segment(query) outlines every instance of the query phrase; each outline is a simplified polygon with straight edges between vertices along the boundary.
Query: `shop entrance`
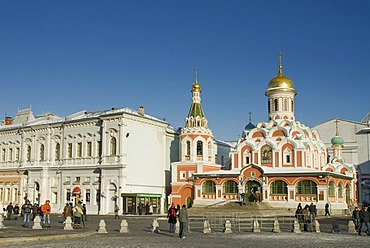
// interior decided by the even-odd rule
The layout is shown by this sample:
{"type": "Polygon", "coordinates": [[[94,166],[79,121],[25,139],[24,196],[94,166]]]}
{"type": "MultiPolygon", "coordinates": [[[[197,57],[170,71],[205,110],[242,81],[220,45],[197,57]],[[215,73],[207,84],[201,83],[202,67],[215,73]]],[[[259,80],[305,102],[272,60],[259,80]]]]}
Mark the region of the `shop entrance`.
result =
{"type": "Polygon", "coordinates": [[[160,212],[160,203],[161,195],[157,195],[153,194],[154,195],[146,194],[122,194],[123,199],[123,203],[122,210],[123,214],[135,214],[142,215],[149,214],[149,209],[153,209],[152,215],[153,214],[159,214],[160,212]],[[148,207],[151,205],[153,207],[148,207]]]}

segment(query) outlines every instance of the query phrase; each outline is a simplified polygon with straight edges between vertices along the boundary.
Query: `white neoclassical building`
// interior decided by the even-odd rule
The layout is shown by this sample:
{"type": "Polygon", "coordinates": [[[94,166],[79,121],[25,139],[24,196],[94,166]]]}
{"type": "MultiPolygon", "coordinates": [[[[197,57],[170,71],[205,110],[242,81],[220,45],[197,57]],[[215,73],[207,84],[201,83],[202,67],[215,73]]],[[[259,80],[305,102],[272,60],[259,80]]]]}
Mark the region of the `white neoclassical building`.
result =
{"type": "Polygon", "coordinates": [[[122,108],[96,112],[81,111],[66,117],[60,117],[50,114],[45,114],[35,117],[30,109],[19,110],[15,118],[7,117],[4,124],[0,126],[0,201],[3,206],[11,202],[22,204],[27,197],[32,203],[44,203],[48,198],[51,202],[53,212],[61,212],[65,204],[80,199],[86,204],[88,214],[106,214],[113,213],[115,204],[120,205],[120,212],[136,214],[142,206],[144,214],[147,202],[152,203],[155,214],[163,212],[166,208],[165,199],[170,190],[170,163],[178,160],[178,133],[166,122],[144,113],[144,108],[140,107],[138,111],[127,108],[122,108]]]}

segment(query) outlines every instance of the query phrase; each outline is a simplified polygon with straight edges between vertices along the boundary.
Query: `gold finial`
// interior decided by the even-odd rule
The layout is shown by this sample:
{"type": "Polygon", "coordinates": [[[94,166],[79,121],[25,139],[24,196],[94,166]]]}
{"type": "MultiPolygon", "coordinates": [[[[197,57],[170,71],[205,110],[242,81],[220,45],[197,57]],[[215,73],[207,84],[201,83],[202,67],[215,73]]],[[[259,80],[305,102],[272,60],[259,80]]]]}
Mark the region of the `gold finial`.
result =
{"type": "Polygon", "coordinates": [[[282,73],[282,59],[283,53],[279,52],[278,54],[279,64],[279,74],[282,73]]]}
{"type": "Polygon", "coordinates": [[[198,83],[198,68],[196,67],[194,68],[195,76],[195,83],[198,83]]]}
{"type": "Polygon", "coordinates": [[[339,136],[339,130],[338,126],[339,120],[337,119],[333,122],[335,122],[336,128],[336,136],[339,136]]]}
{"type": "Polygon", "coordinates": [[[249,122],[251,123],[252,116],[252,112],[250,112],[248,113],[249,117],[249,122]]]}

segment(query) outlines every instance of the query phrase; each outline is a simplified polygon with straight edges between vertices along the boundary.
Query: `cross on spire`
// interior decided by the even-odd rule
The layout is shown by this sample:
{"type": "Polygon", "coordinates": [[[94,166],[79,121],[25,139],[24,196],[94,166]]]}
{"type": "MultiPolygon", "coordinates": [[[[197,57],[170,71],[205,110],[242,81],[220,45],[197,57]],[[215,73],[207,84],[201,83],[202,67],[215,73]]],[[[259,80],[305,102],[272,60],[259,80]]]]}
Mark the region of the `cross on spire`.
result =
{"type": "Polygon", "coordinates": [[[195,77],[195,81],[197,84],[198,80],[198,68],[196,67],[194,69],[195,77]]]}
{"type": "Polygon", "coordinates": [[[339,120],[338,119],[334,119],[336,120],[334,121],[336,126],[336,134],[334,135],[339,136],[339,130],[338,126],[339,120]]]}
{"type": "Polygon", "coordinates": [[[248,113],[249,117],[249,121],[251,124],[252,116],[252,112],[250,112],[248,113]]]}
{"type": "Polygon", "coordinates": [[[282,73],[282,59],[283,53],[279,52],[278,55],[279,69],[279,73],[282,73]]]}

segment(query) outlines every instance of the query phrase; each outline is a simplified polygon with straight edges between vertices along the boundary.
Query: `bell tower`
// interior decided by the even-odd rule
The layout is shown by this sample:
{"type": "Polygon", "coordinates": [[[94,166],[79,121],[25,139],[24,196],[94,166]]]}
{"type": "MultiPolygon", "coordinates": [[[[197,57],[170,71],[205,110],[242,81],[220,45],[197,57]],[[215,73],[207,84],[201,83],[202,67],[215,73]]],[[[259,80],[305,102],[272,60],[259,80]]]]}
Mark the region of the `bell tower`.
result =
{"type": "Polygon", "coordinates": [[[282,53],[279,53],[278,56],[279,60],[278,75],[271,80],[268,85],[268,89],[266,90],[265,94],[268,98],[268,119],[277,121],[286,120],[295,121],[294,110],[294,98],[297,93],[294,87],[293,81],[284,75],[282,69],[283,68],[282,63],[282,53]]]}
{"type": "Polygon", "coordinates": [[[182,129],[180,137],[181,141],[181,160],[184,161],[197,162],[195,161],[211,162],[215,162],[214,142],[214,138],[212,132],[208,127],[208,122],[203,111],[200,94],[201,94],[201,87],[198,81],[198,70],[196,67],[194,70],[195,77],[194,82],[191,89],[192,95],[192,103],[188,115],[185,120],[185,127],[186,128],[182,129]]]}

